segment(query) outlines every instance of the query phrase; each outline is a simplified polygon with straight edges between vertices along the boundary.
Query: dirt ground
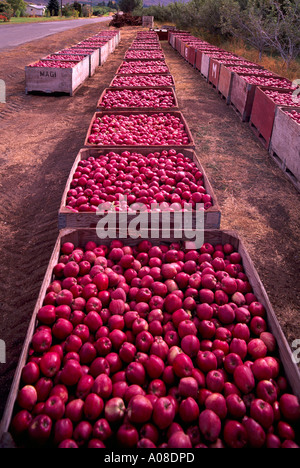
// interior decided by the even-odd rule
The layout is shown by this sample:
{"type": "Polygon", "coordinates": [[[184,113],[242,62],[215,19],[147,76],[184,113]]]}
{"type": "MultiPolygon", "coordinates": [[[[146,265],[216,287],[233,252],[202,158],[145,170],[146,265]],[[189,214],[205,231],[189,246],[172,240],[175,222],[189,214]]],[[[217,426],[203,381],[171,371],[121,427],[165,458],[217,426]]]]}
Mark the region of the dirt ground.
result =
{"type": "MultiPolygon", "coordinates": [[[[73,160],[81,148],[98,99],[104,88],[108,86],[134,37],[138,28],[121,29],[121,42],[116,50],[94,76],[88,79],[73,97],[58,97],[25,95],[24,66],[44,55],[80,41],[98,31],[107,28],[107,23],[77,28],[0,53],[0,78],[5,80],[7,87],[7,103],[0,105],[0,256],[1,260],[0,277],[0,338],[6,343],[6,364],[0,364],[0,414],[2,414],[35,303],[58,234],[57,217],[61,198],[73,160]]],[[[189,64],[166,43],[162,43],[167,63],[174,78],[179,105],[192,132],[201,161],[213,187],[222,212],[221,229],[237,229],[246,246],[268,294],[280,324],[290,345],[294,339],[300,338],[300,318],[299,314],[300,284],[299,278],[300,262],[299,194],[256,139],[248,124],[242,123],[233,111],[189,64]]]]}

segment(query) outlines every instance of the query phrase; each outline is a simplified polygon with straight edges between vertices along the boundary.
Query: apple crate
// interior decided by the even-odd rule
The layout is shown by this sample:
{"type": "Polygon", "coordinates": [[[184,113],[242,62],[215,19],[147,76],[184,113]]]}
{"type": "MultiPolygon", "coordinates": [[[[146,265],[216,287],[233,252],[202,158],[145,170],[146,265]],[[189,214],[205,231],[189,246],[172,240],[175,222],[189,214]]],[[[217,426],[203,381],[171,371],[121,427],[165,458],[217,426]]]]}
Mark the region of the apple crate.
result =
{"type": "Polygon", "coordinates": [[[196,46],[195,57],[195,68],[199,71],[201,72],[202,62],[202,58],[204,53],[207,52],[218,52],[221,50],[217,47],[213,46],[206,46],[202,47],[200,46],[196,46]]]}
{"type": "Polygon", "coordinates": [[[125,110],[129,109],[135,111],[166,111],[167,109],[178,110],[178,103],[176,95],[174,88],[170,87],[166,87],[160,86],[162,87],[123,87],[121,88],[117,87],[113,87],[105,88],[102,93],[97,104],[97,109],[101,111],[112,112],[125,110]],[[168,91],[172,93],[172,97],[173,103],[172,107],[168,108],[164,108],[156,107],[158,108],[150,107],[127,107],[129,106],[123,107],[115,107],[108,109],[102,106],[102,103],[106,93],[109,91],[117,91],[128,90],[132,91],[137,90],[141,91],[146,90],[151,90],[149,89],[168,91]]]}
{"type": "Polygon", "coordinates": [[[157,28],[153,29],[153,31],[157,33],[159,41],[167,41],[168,39],[168,29],[163,28],[159,29],[155,29],[157,28]]]}
{"type": "Polygon", "coordinates": [[[108,57],[110,53],[109,50],[109,46],[108,42],[102,45],[98,45],[93,41],[86,40],[86,41],[79,42],[77,46],[81,48],[92,48],[99,51],[99,66],[103,65],[107,60],[108,57]]]}
{"type": "MultiPolygon", "coordinates": [[[[99,51],[100,50],[96,49],[95,50],[91,50],[89,53],[85,52],[82,54],[89,57],[89,77],[93,76],[96,70],[99,65],[99,51]]],[[[63,50],[59,51],[51,55],[57,55],[59,59],[59,55],[76,55],[80,56],[81,54],[77,53],[79,52],[74,53],[68,49],[68,51],[64,52],[63,50]]]]}
{"type": "Polygon", "coordinates": [[[33,92],[41,92],[46,94],[61,93],[67,94],[73,96],[76,91],[89,76],[90,68],[88,55],[83,60],[79,61],[71,68],[38,67],[36,66],[25,66],[25,90],[26,94],[33,92]]]}
{"type": "Polygon", "coordinates": [[[274,102],[265,92],[267,90],[273,90],[277,92],[285,94],[286,93],[290,94],[292,93],[291,89],[274,88],[270,87],[264,87],[262,86],[257,88],[255,95],[251,114],[250,119],[250,126],[255,135],[256,135],[264,146],[265,146],[268,150],[272,133],[274,121],[276,110],[279,105],[274,102]]]}
{"type": "MultiPolygon", "coordinates": [[[[110,88],[113,87],[117,89],[119,89],[125,86],[125,87],[130,88],[136,88],[136,86],[132,86],[125,84],[121,86],[117,86],[117,82],[116,80],[120,77],[126,78],[129,77],[129,78],[134,76],[134,77],[138,78],[139,76],[138,74],[128,74],[124,75],[123,74],[119,75],[115,75],[111,82],[109,86],[110,88]]],[[[171,88],[175,89],[175,84],[173,76],[169,73],[165,73],[157,74],[156,73],[152,75],[154,75],[158,77],[164,76],[168,76],[170,81],[170,84],[168,84],[168,87],[173,87],[171,88]]],[[[157,85],[158,86],[153,85],[145,86],[142,84],[138,87],[142,87],[146,89],[150,88],[161,87],[157,85]]],[[[140,76],[143,77],[147,76],[147,74],[141,74],[140,76]]]]}
{"type": "MultiPolygon", "coordinates": [[[[127,71],[123,64],[129,61],[125,60],[120,64],[120,65],[117,70],[116,75],[131,75],[135,74],[143,75],[147,75],[150,73],[154,73],[150,71],[140,72],[138,68],[136,73],[134,73],[131,71],[127,71]]],[[[152,62],[156,62],[160,64],[160,66],[163,66],[163,71],[159,72],[155,71],[155,75],[156,74],[164,74],[162,75],[170,74],[170,70],[165,61],[161,61],[143,60],[145,61],[140,61],[143,62],[147,67],[147,63],[152,62]]],[[[130,62],[133,63],[137,63],[134,61],[130,62]]]]}
{"type": "MultiPolygon", "coordinates": [[[[236,112],[243,122],[249,121],[252,110],[256,90],[258,86],[257,85],[248,83],[244,78],[245,75],[249,75],[249,73],[244,74],[240,73],[234,73],[232,79],[232,85],[230,103],[232,107],[236,112]]],[[[255,76],[260,76],[259,73],[255,73],[255,76]]],[[[273,78],[278,75],[272,74],[273,78]]],[[[265,110],[264,108],[264,119],[265,117],[265,110]]]]}
{"type": "Polygon", "coordinates": [[[200,71],[202,75],[206,80],[207,81],[209,81],[209,79],[210,63],[212,59],[224,59],[229,58],[231,59],[233,54],[227,52],[222,50],[217,50],[219,51],[203,51],[202,56],[201,63],[201,67],[200,71]]]}
{"type": "Polygon", "coordinates": [[[99,112],[95,112],[89,126],[85,140],[84,147],[94,148],[96,147],[104,149],[113,149],[111,148],[120,149],[127,149],[128,145],[113,146],[111,145],[105,146],[89,143],[88,139],[91,134],[91,130],[94,120],[99,117],[112,114],[117,115],[123,115],[125,116],[142,114],[153,115],[158,113],[163,114],[168,114],[176,117],[180,119],[181,123],[184,125],[184,129],[188,137],[189,143],[185,145],[176,145],[172,144],[168,145],[136,145],[135,147],[136,149],[143,148],[152,148],[155,152],[155,148],[159,148],[160,150],[174,148],[178,151],[185,148],[190,149],[195,149],[195,143],[193,137],[186,121],[183,115],[180,111],[166,110],[168,111],[149,111],[145,110],[141,111],[135,111],[124,110],[120,111],[112,112],[103,111],[99,112]]]}
{"type": "Polygon", "coordinates": [[[131,58],[125,55],[124,57],[124,61],[129,62],[134,62],[138,61],[145,62],[151,60],[159,61],[164,62],[165,62],[165,58],[164,56],[152,58],[146,57],[145,58],[141,57],[131,58]]]}
{"type": "Polygon", "coordinates": [[[270,139],[269,152],[271,156],[297,189],[300,191],[300,124],[295,121],[287,112],[295,110],[300,114],[300,107],[276,107],[275,114],[271,138],[270,139]]]}
{"type": "MultiPolygon", "coordinates": [[[[222,64],[222,60],[226,61],[226,57],[222,59],[211,57],[209,62],[208,81],[213,87],[217,89],[218,88],[220,73],[221,66],[222,64]]],[[[227,60],[231,62],[231,65],[238,64],[243,61],[243,58],[237,57],[233,57],[235,58],[228,58],[227,60]]]]}
{"type": "MultiPolygon", "coordinates": [[[[226,102],[226,104],[230,104],[232,88],[233,77],[235,73],[232,69],[232,65],[221,64],[220,69],[217,90],[220,95],[226,102]]],[[[250,61],[249,64],[242,65],[238,65],[239,67],[256,68],[262,69],[263,67],[257,65],[250,61]]]]}
{"type": "Polygon", "coordinates": [[[195,67],[196,61],[196,53],[197,47],[205,46],[203,45],[206,44],[202,41],[186,41],[184,47],[184,57],[188,63],[195,67]]]}
{"type": "MultiPolygon", "coordinates": [[[[71,170],[67,181],[60,205],[58,217],[58,228],[62,229],[67,227],[74,228],[84,227],[89,228],[95,228],[101,216],[91,212],[73,212],[66,206],[67,194],[70,188],[74,173],[75,173],[79,162],[87,159],[90,157],[98,157],[104,153],[101,149],[82,148],[78,153],[71,170]]],[[[203,174],[203,184],[207,194],[211,196],[212,202],[212,206],[204,211],[204,229],[219,229],[221,216],[220,208],[213,189],[197,154],[194,150],[183,149],[179,152],[192,160],[203,174]]],[[[146,156],[153,152],[151,148],[137,149],[133,147],[125,149],[130,152],[136,152],[145,156],[146,156]]],[[[174,217],[172,213],[170,215],[171,227],[174,228],[174,217]]],[[[128,221],[130,222],[136,215],[128,213],[128,221]]],[[[193,227],[196,227],[196,213],[193,213],[193,227]]],[[[149,223],[151,221],[151,212],[146,214],[149,223]]],[[[123,151],[115,151],[112,147],[111,150],[119,154],[123,151]]],[[[162,224],[161,214],[159,220],[160,225],[162,224]]]]}
{"type": "MultiPolygon", "coordinates": [[[[28,361],[32,338],[38,325],[37,316],[39,310],[42,306],[49,286],[54,279],[53,270],[60,258],[62,245],[67,242],[71,242],[77,248],[84,248],[88,241],[92,241],[102,245],[109,245],[113,239],[121,239],[124,245],[135,246],[142,240],[150,240],[153,245],[169,245],[173,242],[181,242],[183,248],[187,247],[186,243],[196,232],[186,231],[180,240],[159,229],[155,236],[150,237],[147,230],[141,232],[137,238],[133,238],[130,229],[113,233],[107,232],[107,238],[102,239],[98,237],[96,229],[68,229],[60,230],[52,252],[31,317],[19,359],[2,418],[0,429],[0,443],[3,439],[10,448],[18,448],[11,435],[11,422],[17,409],[16,404],[17,395],[22,383],[21,376],[23,367],[28,361]]],[[[267,293],[242,240],[236,231],[216,230],[205,230],[197,233],[204,241],[213,245],[230,243],[241,255],[243,267],[256,297],[265,306],[268,329],[275,336],[278,346],[278,350],[275,355],[279,358],[283,372],[287,379],[289,386],[287,391],[300,398],[300,376],[299,369],[293,358],[290,347],[281,328],[267,293]]],[[[70,388],[71,398],[73,393],[70,388]]]]}
{"type": "Polygon", "coordinates": [[[190,32],[178,30],[174,31],[168,31],[168,40],[171,46],[175,49],[176,49],[176,37],[179,35],[187,37],[189,36],[189,37],[191,36],[190,32]]]}

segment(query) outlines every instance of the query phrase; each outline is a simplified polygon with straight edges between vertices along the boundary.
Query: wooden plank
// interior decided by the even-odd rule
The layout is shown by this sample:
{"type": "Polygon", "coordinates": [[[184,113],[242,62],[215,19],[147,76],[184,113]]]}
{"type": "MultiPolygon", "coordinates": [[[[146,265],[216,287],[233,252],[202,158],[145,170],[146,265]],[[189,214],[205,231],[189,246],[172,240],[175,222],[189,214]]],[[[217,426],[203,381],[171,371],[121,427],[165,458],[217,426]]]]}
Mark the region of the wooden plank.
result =
{"type": "Polygon", "coordinates": [[[291,181],[296,188],[300,191],[300,124],[287,114],[286,111],[297,110],[300,114],[300,108],[298,107],[290,108],[292,107],[276,107],[274,120],[271,138],[270,137],[269,153],[291,181]]]}
{"type": "MultiPolygon", "coordinates": [[[[279,358],[282,364],[284,371],[293,393],[300,399],[300,374],[298,366],[294,362],[290,347],[281,328],[268,296],[251,259],[244,245],[242,240],[236,231],[210,230],[206,230],[202,232],[204,242],[208,242],[214,245],[219,244],[231,243],[240,254],[242,258],[243,267],[255,294],[257,298],[264,306],[266,310],[268,328],[274,335],[277,341],[278,347],[279,358]]],[[[60,231],[49,262],[48,266],[33,312],[13,381],[7,401],[0,427],[0,440],[9,433],[10,423],[13,416],[15,402],[21,379],[21,373],[24,366],[27,361],[29,349],[32,337],[37,324],[36,318],[38,311],[42,305],[47,289],[53,278],[52,272],[54,267],[58,262],[61,247],[64,242],[71,242],[77,247],[84,247],[88,241],[94,241],[106,245],[110,244],[111,238],[103,239],[99,240],[95,229],[66,229],[60,231]]],[[[121,238],[125,245],[134,245],[142,239],[149,239],[148,233],[142,233],[138,239],[132,239],[127,230],[127,235],[124,240],[124,233],[118,233],[115,238],[121,238]]],[[[167,233],[160,231],[158,239],[151,239],[154,245],[165,244],[169,244],[175,239],[167,239],[167,233]]],[[[189,238],[191,233],[186,232],[182,239],[183,241],[189,238]]]]}
{"type": "MultiPolygon", "coordinates": [[[[58,219],[58,225],[59,229],[69,227],[76,228],[80,227],[95,228],[100,218],[100,216],[90,212],[75,213],[69,210],[66,206],[67,193],[70,188],[73,177],[79,162],[88,158],[89,157],[97,157],[103,153],[103,151],[99,149],[81,149],[77,155],[69,175],[62,198],[59,210],[58,219]]],[[[220,208],[211,184],[201,163],[199,156],[195,151],[183,149],[180,152],[185,156],[190,158],[196,165],[203,174],[204,187],[212,199],[212,207],[204,211],[204,225],[206,229],[218,229],[220,226],[221,213],[220,208]]],[[[151,148],[138,150],[135,148],[128,148],[127,151],[132,152],[137,152],[145,156],[152,152],[151,148]]],[[[129,214],[128,220],[132,218],[129,214]]],[[[151,211],[148,216],[151,218],[151,211]]],[[[112,151],[116,152],[115,150],[111,149],[112,151]]]]}
{"type": "MultiPolygon", "coordinates": [[[[184,148],[191,149],[195,149],[195,144],[191,132],[185,119],[183,115],[180,111],[165,111],[159,113],[165,114],[169,114],[178,117],[184,126],[185,131],[187,134],[189,141],[189,143],[185,145],[176,145],[172,144],[168,145],[136,145],[137,150],[138,149],[143,147],[147,148],[152,147],[150,148],[168,149],[173,148],[177,150],[184,149],[184,148]]],[[[95,112],[90,123],[86,136],[84,144],[85,147],[96,147],[104,149],[108,149],[112,148],[119,149],[123,149],[127,147],[127,145],[117,146],[110,146],[112,145],[104,146],[99,146],[89,143],[88,139],[91,133],[91,130],[94,120],[99,117],[110,113],[104,112],[95,112]]],[[[115,115],[137,115],[142,113],[139,111],[128,111],[124,110],[114,112],[115,115]]],[[[158,112],[147,111],[143,111],[143,114],[152,115],[158,112]]]]}
{"type": "Polygon", "coordinates": [[[178,110],[179,107],[176,95],[174,88],[170,87],[166,87],[160,86],[162,87],[123,87],[121,88],[117,87],[113,87],[105,88],[101,94],[97,104],[97,108],[99,111],[112,112],[126,110],[140,111],[142,112],[146,110],[149,111],[166,111],[167,109],[158,107],[157,108],[151,107],[122,107],[120,106],[107,109],[101,105],[105,96],[109,91],[115,91],[119,92],[123,90],[135,91],[154,90],[158,90],[170,92],[172,95],[172,101],[174,105],[168,109],[172,110],[178,110]]]}

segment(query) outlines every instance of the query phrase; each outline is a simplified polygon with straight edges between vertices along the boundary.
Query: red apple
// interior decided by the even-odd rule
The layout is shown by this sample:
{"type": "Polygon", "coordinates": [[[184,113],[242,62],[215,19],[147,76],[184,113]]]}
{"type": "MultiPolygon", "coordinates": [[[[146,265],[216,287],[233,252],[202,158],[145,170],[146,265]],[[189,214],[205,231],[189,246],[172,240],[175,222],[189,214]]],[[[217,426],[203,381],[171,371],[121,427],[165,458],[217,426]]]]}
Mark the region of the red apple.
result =
{"type": "Polygon", "coordinates": [[[38,396],[36,388],[32,385],[26,385],[19,389],[17,396],[17,402],[20,408],[30,411],[31,411],[37,402],[38,400],[38,396]]]}
{"type": "Polygon", "coordinates": [[[104,410],[105,417],[109,423],[113,423],[118,422],[122,420],[125,414],[126,409],[125,404],[123,399],[119,397],[114,397],[106,401],[105,405],[104,410]]]}
{"type": "Polygon", "coordinates": [[[273,409],[271,404],[259,398],[255,398],[251,403],[250,408],[250,416],[261,425],[264,429],[268,429],[273,424],[274,418],[274,414],[273,409]]]}
{"type": "Polygon", "coordinates": [[[153,421],[160,430],[164,430],[173,422],[175,415],[175,407],[173,403],[167,396],[158,398],[153,406],[153,421]]]}
{"type": "Polygon", "coordinates": [[[102,398],[98,395],[95,393],[89,393],[85,399],[83,409],[84,415],[87,420],[93,421],[99,418],[104,408],[104,402],[102,398]]]}
{"type": "Polygon", "coordinates": [[[47,442],[50,437],[52,429],[52,422],[49,416],[44,414],[40,414],[33,418],[28,427],[28,435],[31,442],[38,446],[43,445],[47,442]]]}
{"type": "Polygon", "coordinates": [[[223,435],[225,444],[230,448],[242,448],[246,447],[247,443],[247,432],[243,425],[239,421],[233,420],[227,420],[224,426],[223,435]]]}
{"type": "Polygon", "coordinates": [[[236,393],[232,393],[226,396],[226,404],[229,415],[230,416],[235,419],[239,419],[246,415],[247,408],[242,398],[236,393]]]}
{"type": "Polygon", "coordinates": [[[205,409],[200,413],[199,418],[199,428],[202,436],[209,442],[215,442],[218,438],[221,432],[222,425],[219,416],[213,411],[209,409],[205,409]]]}
{"type": "Polygon", "coordinates": [[[247,394],[251,392],[255,387],[255,379],[251,369],[247,366],[244,364],[237,366],[233,374],[234,382],[239,389],[245,394],[247,394]]]}
{"type": "Polygon", "coordinates": [[[139,424],[141,423],[145,423],[149,421],[152,415],[153,407],[150,401],[146,396],[140,395],[134,395],[130,400],[127,407],[127,414],[130,422],[139,424]]]}
{"type": "Polygon", "coordinates": [[[280,398],[279,402],[280,406],[280,410],[283,416],[287,421],[291,422],[295,422],[299,421],[300,417],[300,405],[298,397],[292,394],[288,393],[284,393],[280,398]]]}

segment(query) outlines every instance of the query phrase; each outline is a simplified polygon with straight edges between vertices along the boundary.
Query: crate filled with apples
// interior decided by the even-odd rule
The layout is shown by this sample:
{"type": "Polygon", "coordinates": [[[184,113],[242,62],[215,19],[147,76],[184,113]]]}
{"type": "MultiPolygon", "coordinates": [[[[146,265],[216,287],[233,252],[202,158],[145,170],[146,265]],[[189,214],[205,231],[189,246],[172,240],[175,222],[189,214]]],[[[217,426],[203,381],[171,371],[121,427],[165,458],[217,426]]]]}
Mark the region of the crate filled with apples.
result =
{"type": "Polygon", "coordinates": [[[107,60],[111,52],[112,52],[108,42],[105,40],[99,40],[99,41],[87,39],[77,44],[78,49],[79,48],[93,48],[99,51],[99,66],[103,65],[107,60]]]}
{"type": "Polygon", "coordinates": [[[161,86],[166,87],[170,87],[175,88],[175,85],[173,77],[171,74],[156,74],[148,73],[150,74],[140,75],[136,74],[130,75],[116,75],[110,83],[110,87],[121,88],[125,87],[128,88],[134,88],[141,87],[145,88],[150,87],[150,88],[161,87],[161,86]]]}
{"type": "Polygon", "coordinates": [[[261,86],[257,88],[254,99],[250,120],[250,125],[253,131],[258,137],[264,146],[268,149],[272,133],[276,110],[278,106],[287,106],[293,108],[298,106],[300,110],[300,99],[297,104],[297,90],[293,89],[289,86],[287,89],[283,88],[273,88],[261,86]]]}
{"type": "Polygon", "coordinates": [[[94,229],[67,229],[59,233],[35,307],[2,420],[0,437],[9,434],[18,448],[92,448],[123,449],[157,448],[161,450],[205,448],[299,448],[300,390],[299,370],[292,357],[290,348],[283,335],[267,295],[242,241],[236,233],[217,230],[204,231],[202,242],[191,245],[189,231],[181,240],[165,238],[162,230],[155,240],[145,234],[134,240],[129,235],[100,240],[94,229]]]}
{"type": "Polygon", "coordinates": [[[198,45],[200,46],[196,46],[195,51],[195,68],[201,72],[202,64],[202,59],[204,54],[207,53],[219,53],[220,49],[218,47],[214,46],[210,47],[204,46],[198,45]]]}
{"type": "Polygon", "coordinates": [[[116,75],[123,74],[131,74],[129,75],[136,74],[162,74],[160,73],[166,74],[170,74],[169,69],[165,61],[155,60],[137,60],[135,61],[123,61],[117,70],[116,75]]]}
{"type": "Polygon", "coordinates": [[[246,76],[246,75],[251,76],[255,73],[255,77],[260,75],[259,71],[264,70],[264,68],[252,62],[245,60],[234,64],[227,63],[225,59],[225,61],[220,63],[219,80],[218,78],[217,90],[221,97],[225,100],[226,104],[230,104],[231,99],[231,95],[233,84],[233,78],[238,69],[241,75],[246,76]]]}
{"type": "Polygon", "coordinates": [[[60,93],[64,93],[72,96],[83,82],[89,77],[90,71],[90,65],[89,56],[87,55],[80,60],[52,59],[39,60],[25,67],[25,88],[26,94],[33,92],[41,92],[47,94],[60,93]]]}
{"type": "Polygon", "coordinates": [[[178,109],[178,102],[173,88],[165,87],[161,87],[152,88],[150,87],[144,88],[106,88],[101,95],[97,105],[98,110],[120,110],[124,109],[139,110],[162,110],[171,109],[175,110],[178,109]]]}
{"type": "Polygon", "coordinates": [[[90,76],[93,76],[96,71],[96,70],[99,65],[100,56],[99,49],[97,48],[87,48],[74,46],[69,48],[63,49],[55,53],[55,55],[57,54],[68,55],[73,56],[75,53],[75,57],[77,55],[87,55],[89,56],[90,66],[90,76]]]}
{"type": "Polygon", "coordinates": [[[284,107],[279,106],[276,110],[274,120],[271,137],[270,139],[269,152],[274,160],[297,189],[300,191],[300,108],[284,107]]]}
{"type": "MultiPolygon", "coordinates": [[[[234,66],[235,70],[232,76],[232,84],[230,96],[230,104],[237,113],[242,121],[249,121],[251,114],[256,92],[257,84],[252,82],[254,80],[248,80],[248,76],[255,77],[262,77],[276,79],[281,77],[268,70],[262,69],[241,68],[238,72],[239,67],[235,67],[234,66]]],[[[285,79],[280,81],[284,83],[285,79]]]]}
{"type": "Polygon", "coordinates": [[[84,146],[89,147],[118,147],[123,148],[127,146],[145,147],[149,147],[161,149],[180,148],[184,147],[189,148],[195,148],[194,140],[182,113],[178,111],[170,111],[160,112],[146,111],[144,112],[123,110],[125,111],[107,112],[96,112],[91,121],[85,140],[84,146]]]}
{"type": "Polygon", "coordinates": [[[211,185],[196,153],[192,150],[183,149],[179,152],[173,149],[152,152],[148,149],[126,149],[126,151],[104,151],[97,149],[81,149],[75,160],[65,187],[59,211],[59,229],[70,227],[95,227],[101,216],[99,205],[116,214],[116,222],[119,227],[120,220],[118,217],[120,210],[123,217],[125,212],[129,223],[137,216],[137,211],[141,212],[147,223],[151,223],[156,215],[160,226],[162,222],[162,216],[169,216],[172,229],[176,229],[176,217],[181,218],[183,210],[189,210],[192,217],[192,223],[195,228],[198,214],[207,229],[220,228],[220,209],[211,185]]]}
{"type": "Polygon", "coordinates": [[[131,60],[139,60],[137,61],[146,60],[151,60],[156,61],[161,60],[165,61],[165,57],[163,51],[157,50],[136,50],[138,49],[131,50],[129,49],[125,54],[125,55],[124,59],[128,61],[131,60]]]}
{"type": "Polygon", "coordinates": [[[160,43],[158,41],[152,42],[133,41],[130,46],[128,50],[162,50],[160,43]]]}

